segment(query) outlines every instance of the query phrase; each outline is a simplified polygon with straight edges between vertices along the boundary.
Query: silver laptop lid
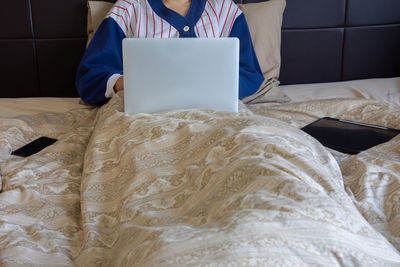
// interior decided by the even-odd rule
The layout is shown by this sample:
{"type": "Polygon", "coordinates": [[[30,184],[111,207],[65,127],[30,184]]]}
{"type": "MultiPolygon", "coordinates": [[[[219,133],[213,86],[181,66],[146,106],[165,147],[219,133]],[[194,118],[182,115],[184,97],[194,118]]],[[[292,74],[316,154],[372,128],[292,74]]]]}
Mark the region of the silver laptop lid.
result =
{"type": "Polygon", "coordinates": [[[129,114],[144,113],[152,113],[180,109],[211,109],[234,112],[238,111],[239,49],[239,40],[235,38],[204,39],[200,38],[152,39],[125,38],[123,42],[123,52],[125,112],[129,114]]]}

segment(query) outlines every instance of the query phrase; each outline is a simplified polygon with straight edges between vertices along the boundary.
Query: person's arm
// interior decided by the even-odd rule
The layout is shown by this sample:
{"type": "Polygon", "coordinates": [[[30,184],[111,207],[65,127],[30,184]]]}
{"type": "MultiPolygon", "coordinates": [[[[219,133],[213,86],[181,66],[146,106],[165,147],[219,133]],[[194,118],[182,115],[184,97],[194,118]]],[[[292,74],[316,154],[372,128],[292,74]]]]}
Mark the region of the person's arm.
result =
{"type": "Polygon", "coordinates": [[[229,37],[235,37],[239,38],[240,42],[240,56],[239,79],[239,98],[243,98],[253,94],[257,91],[264,80],[261,69],[258,62],[253,46],[248,26],[243,13],[236,18],[231,30],[229,37]]]}
{"type": "Polygon", "coordinates": [[[76,78],[76,84],[79,94],[84,102],[94,105],[102,105],[117,91],[123,89],[123,81],[122,76],[123,72],[122,61],[122,41],[125,37],[125,33],[121,29],[114,19],[109,17],[104,20],[99,27],[89,45],[78,67],[76,78]]]}
{"type": "Polygon", "coordinates": [[[123,76],[120,76],[113,87],[113,89],[115,93],[119,91],[122,91],[124,88],[124,83],[123,76]]]}

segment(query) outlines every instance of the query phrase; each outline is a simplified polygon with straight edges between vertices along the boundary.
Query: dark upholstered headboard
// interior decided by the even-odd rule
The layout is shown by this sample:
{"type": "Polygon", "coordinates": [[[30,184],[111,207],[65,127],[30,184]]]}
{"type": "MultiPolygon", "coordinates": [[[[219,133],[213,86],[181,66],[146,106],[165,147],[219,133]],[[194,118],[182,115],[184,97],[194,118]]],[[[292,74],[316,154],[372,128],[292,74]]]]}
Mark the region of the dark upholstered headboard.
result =
{"type": "Polygon", "coordinates": [[[327,82],[371,78],[380,78],[400,76],[400,0],[287,0],[287,6],[284,15],[281,52],[282,62],[280,80],[282,84],[304,83],[327,82]]]}
{"type": "Polygon", "coordinates": [[[53,96],[77,96],[77,92],[74,84],[76,68],[84,51],[86,42],[86,27],[87,15],[86,0],[61,0],[57,1],[47,0],[12,0],[3,2],[0,11],[0,56],[2,63],[0,67],[1,83],[1,97],[53,96]]]}
{"type": "MultiPolygon", "coordinates": [[[[280,79],[282,84],[325,82],[367,78],[400,76],[400,0],[287,0],[287,5],[284,17],[282,36],[282,62],[280,79]]],[[[76,68],[84,51],[86,42],[86,0],[13,0],[3,2],[0,11],[0,56],[2,63],[0,67],[1,86],[0,97],[61,96],[78,96],[74,84],[76,68]]],[[[237,2],[246,3],[259,1],[242,0],[237,2]]]]}

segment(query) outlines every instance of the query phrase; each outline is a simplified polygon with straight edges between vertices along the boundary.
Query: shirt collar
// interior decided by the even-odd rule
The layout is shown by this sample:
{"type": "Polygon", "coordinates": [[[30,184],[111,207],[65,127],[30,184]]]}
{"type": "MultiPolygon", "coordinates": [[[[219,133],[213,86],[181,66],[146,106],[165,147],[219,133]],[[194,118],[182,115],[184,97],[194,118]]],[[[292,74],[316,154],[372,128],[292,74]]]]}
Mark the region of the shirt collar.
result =
{"type": "Polygon", "coordinates": [[[148,0],[148,2],[155,13],[160,17],[176,28],[182,37],[194,37],[194,27],[204,11],[206,2],[206,0],[192,0],[190,7],[186,15],[182,16],[176,12],[166,7],[162,1],[163,0],[148,0]],[[184,31],[185,26],[189,26],[189,31],[184,31]]]}

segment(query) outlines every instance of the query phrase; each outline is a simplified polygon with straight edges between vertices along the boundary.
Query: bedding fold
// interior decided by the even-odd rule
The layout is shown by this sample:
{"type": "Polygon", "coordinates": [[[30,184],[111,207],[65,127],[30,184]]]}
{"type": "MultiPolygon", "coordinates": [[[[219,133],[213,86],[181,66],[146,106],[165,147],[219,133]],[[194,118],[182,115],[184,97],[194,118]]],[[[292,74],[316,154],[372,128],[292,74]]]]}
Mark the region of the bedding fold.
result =
{"type": "Polygon", "coordinates": [[[80,185],[82,174],[84,152],[92,132],[96,110],[81,109],[65,113],[45,113],[32,116],[21,116],[14,118],[0,118],[0,178],[3,187],[0,196],[0,266],[7,266],[69,266],[74,265],[74,258],[79,255],[82,244],[82,225],[80,203],[80,185]],[[46,136],[58,139],[53,145],[28,158],[22,158],[10,155],[11,151],[41,136],[46,136]]]}

